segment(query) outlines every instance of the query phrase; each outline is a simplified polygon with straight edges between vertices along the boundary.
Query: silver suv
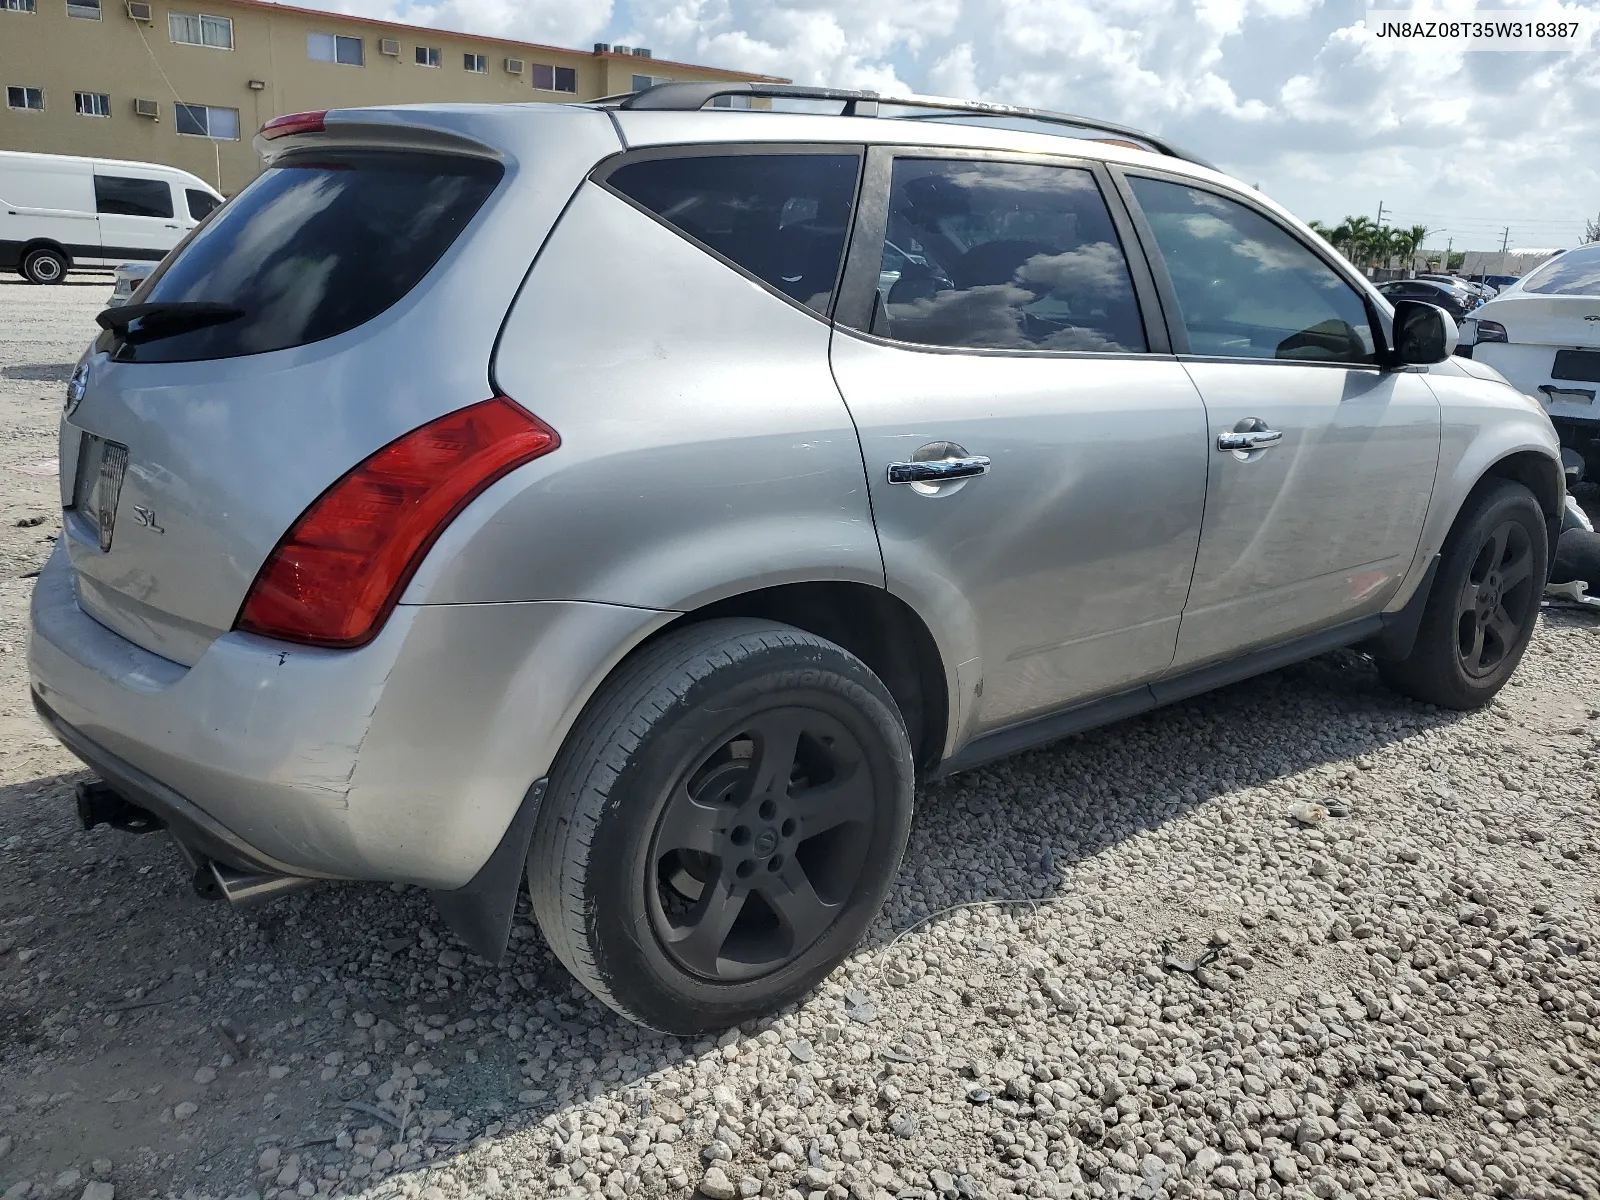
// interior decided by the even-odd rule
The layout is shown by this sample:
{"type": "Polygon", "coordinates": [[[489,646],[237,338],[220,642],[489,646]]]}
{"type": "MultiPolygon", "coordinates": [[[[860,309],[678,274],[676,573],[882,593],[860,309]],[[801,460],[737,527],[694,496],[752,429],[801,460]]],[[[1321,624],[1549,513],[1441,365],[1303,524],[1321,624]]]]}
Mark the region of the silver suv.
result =
{"type": "Polygon", "coordinates": [[[800,998],[854,946],[878,911],[907,840],[915,784],[1339,647],[1365,647],[1399,691],[1450,708],[1483,705],[1513,672],[1531,634],[1564,495],[1557,440],[1543,411],[1486,367],[1453,356],[1455,326],[1438,308],[1384,299],[1300,222],[1260,195],[1154,137],[1091,120],[1001,107],[768,86],[674,84],[587,105],[445,105],[295,114],[261,131],[266,172],[186,240],[105,327],[73,377],[59,436],[65,533],[35,589],[29,667],[42,718],[102,779],[78,792],[84,823],[170,831],[203,889],[241,903],[319,879],[398,881],[432,889],[451,929],[486,958],[503,954],[522,877],[549,946],[593,993],[636,1022],[679,1033],[721,1028],[800,998]]]}

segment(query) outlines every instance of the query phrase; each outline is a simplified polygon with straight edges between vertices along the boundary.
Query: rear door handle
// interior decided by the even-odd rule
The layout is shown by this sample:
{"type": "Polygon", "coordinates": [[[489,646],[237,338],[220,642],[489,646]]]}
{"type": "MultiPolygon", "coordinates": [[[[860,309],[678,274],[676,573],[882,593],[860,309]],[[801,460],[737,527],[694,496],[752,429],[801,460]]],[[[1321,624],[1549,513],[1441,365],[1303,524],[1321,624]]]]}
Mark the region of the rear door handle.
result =
{"type": "Polygon", "coordinates": [[[1222,451],[1251,451],[1276,445],[1283,440],[1283,432],[1269,429],[1244,431],[1232,431],[1219,434],[1217,440],[1217,450],[1222,451]]]}
{"type": "Polygon", "coordinates": [[[938,484],[985,475],[990,471],[991,459],[985,456],[969,455],[926,461],[895,462],[888,465],[887,482],[892,485],[923,483],[938,484]]]}

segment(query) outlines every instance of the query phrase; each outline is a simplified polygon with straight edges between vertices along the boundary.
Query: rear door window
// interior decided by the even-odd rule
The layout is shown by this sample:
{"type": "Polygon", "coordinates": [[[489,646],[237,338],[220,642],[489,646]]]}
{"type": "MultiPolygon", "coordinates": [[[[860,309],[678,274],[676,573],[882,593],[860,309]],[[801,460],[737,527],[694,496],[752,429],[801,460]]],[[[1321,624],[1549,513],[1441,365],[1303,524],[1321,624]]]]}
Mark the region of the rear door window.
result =
{"type": "Polygon", "coordinates": [[[902,341],[946,347],[1095,352],[1145,352],[1148,345],[1126,258],[1093,173],[1085,168],[1026,163],[901,158],[893,164],[885,241],[879,267],[879,293],[870,332],[902,341]]]}
{"type": "Polygon", "coordinates": [[[675,228],[792,300],[826,314],[835,291],[853,206],[860,163],[858,154],[796,152],[653,158],[623,164],[605,176],[605,184],[675,228]]]}
{"type": "Polygon", "coordinates": [[[498,163],[452,156],[347,151],[303,156],[271,167],[209,222],[200,225],[181,250],[158,270],[143,302],[204,302],[238,309],[241,316],[199,328],[154,332],[134,323],[125,337],[102,334],[101,349],[114,349],[120,361],[171,362],[234,357],[293,347],[333,337],[376,317],[408,294],[454,242],[496,186],[503,172],[498,163]]]}
{"type": "Polygon", "coordinates": [[[95,173],[94,180],[97,212],[101,214],[138,216],[170,219],[175,215],[170,184],[164,181],[95,173]]]}

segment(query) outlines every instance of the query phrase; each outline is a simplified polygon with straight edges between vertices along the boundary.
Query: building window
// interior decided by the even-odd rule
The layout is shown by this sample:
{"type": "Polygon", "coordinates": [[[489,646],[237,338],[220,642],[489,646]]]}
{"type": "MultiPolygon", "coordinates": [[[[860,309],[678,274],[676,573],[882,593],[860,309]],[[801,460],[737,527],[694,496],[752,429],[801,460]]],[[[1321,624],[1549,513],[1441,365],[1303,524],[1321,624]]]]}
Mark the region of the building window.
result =
{"type": "Polygon", "coordinates": [[[237,109],[180,103],[176,103],[176,127],[179,134],[207,137],[217,140],[238,140],[240,136],[239,114],[237,109]]]}
{"type": "Polygon", "coordinates": [[[437,68],[441,66],[441,52],[439,48],[418,46],[415,49],[415,61],[417,65],[437,68]]]}
{"type": "Polygon", "coordinates": [[[7,106],[13,109],[42,111],[45,107],[43,90],[39,87],[7,86],[7,106]]]}
{"type": "Polygon", "coordinates": [[[632,78],[632,91],[642,91],[656,85],[671,82],[668,78],[648,75],[634,74],[632,78]]]}
{"type": "Polygon", "coordinates": [[[567,93],[576,93],[576,69],[548,65],[532,64],[532,85],[535,90],[540,90],[567,93]]]}
{"type": "Polygon", "coordinates": [[[67,0],[66,11],[69,17],[97,20],[101,19],[101,7],[100,0],[67,0]]]}
{"type": "Polygon", "coordinates": [[[75,107],[77,114],[98,117],[110,118],[109,95],[98,93],[75,92],[75,107]]]}
{"type": "Polygon", "coordinates": [[[483,54],[464,53],[464,69],[470,72],[487,73],[487,56],[483,54]]]}
{"type": "Polygon", "coordinates": [[[35,0],[0,0],[0,11],[30,12],[35,12],[35,0]]]}
{"type": "Polygon", "coordinates": [[[738,95],[721,95],[713,98],[711,107],[729,109],[750,109],[750,97],[738,95]]]}
{"type": "Polygon", "coordinates": [[[310,60],[360,66],[364,63],[363,40],[357,37],[318,33],[309,33],[307,43],[310,60]]]}
{"type": "Polygon", "coordinates": [[[231,19],[207,14],[192,14],[173,11],[169,13],[169,34],[173,43],[228,49],[233,49],[233,28],[231,19]]]}

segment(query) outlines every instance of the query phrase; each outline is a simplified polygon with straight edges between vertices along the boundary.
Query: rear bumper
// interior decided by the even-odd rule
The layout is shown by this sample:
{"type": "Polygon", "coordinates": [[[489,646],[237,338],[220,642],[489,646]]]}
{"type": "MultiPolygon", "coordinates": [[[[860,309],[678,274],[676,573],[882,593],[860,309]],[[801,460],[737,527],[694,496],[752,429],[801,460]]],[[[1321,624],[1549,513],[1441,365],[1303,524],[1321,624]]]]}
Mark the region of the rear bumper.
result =
{"type": "Polygon", "coordinates": [[[65,550],[58,548],[37,581],[31,610],[30,675],[36,707],[63,743],[133,801],[156,812],[204,853],[242,869],[308,876],[406,882],[437,889],[459,888],[473,879],[500,843],[532,782],[542,777],[588,693],[629,647],[672,614],[602,605],[563,602],[399,607],[375,641],[357,650],[319,650],[233,632],[216,639],[190,668],[152,654],[95,621],[79,608],[65,550]]]}
{"type": "Polygon", "coordinates": [[[1473,359],[1495,368],[1519,391],[1539,401],[1553,420],[1586,425],[1600,425],[1600,381],[1578,381],[1552,378],[1552,372],[1558,347],[1519,343],[1484,342],[1473,345],[1473,359]]]}

